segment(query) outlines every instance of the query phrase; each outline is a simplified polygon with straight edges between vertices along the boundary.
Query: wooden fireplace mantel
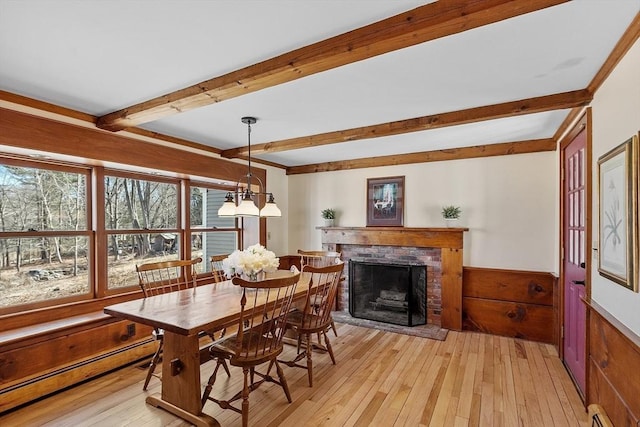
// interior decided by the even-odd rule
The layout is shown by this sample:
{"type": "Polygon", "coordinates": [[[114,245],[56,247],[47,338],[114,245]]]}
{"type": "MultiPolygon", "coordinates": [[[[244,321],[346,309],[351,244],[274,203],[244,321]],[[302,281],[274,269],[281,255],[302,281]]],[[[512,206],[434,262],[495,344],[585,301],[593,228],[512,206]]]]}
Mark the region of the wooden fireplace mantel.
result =
{"type": "Polygon", "coordinates": [[[325,249],[336,251],[341,251],[341,246],[348,245],[397,246],[431,248],[440,248],[442,263],[441,267],[442,281],[441,285],[442,295],[442,311],[441,320],[443,329],[462,330],[462,288],[463,266],[463,234],[469,228],[417,228],[395,227],[318,227],[322,233],[322,244],[325,249]]]}
{"type": "Polygon", "coordinates": [[[396,246],[426,247],[459,249],[463,249],[463,232],[468,231],[468,228],[417,228],[395,227],[318,227],[322,232],[322,243],[396,246]]]}

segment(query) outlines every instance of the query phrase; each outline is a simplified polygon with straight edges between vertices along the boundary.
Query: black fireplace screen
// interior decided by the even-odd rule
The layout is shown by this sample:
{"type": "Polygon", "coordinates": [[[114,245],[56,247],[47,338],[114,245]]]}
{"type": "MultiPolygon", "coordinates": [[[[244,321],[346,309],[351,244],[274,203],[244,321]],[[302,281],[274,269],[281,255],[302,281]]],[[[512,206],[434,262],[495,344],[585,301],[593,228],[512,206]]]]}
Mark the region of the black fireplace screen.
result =
{"type": "Polygon", "coordinates": [[[422,325],[426,323],[426,266],[422,265],[392,264],[385,264],[353,260],[349,261],[349,313],[354,317],[395,324],[410,326],[422,325]]]}

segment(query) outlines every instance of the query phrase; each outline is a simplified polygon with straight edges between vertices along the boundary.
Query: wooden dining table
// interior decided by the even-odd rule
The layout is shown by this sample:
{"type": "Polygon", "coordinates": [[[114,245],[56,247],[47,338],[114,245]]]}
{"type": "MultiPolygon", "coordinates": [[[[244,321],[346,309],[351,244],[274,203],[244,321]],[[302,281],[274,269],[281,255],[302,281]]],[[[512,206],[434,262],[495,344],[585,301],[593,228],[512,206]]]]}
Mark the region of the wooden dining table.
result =
{"type": "MultiPolygon", "coordinates": [[[[195,288],[138,299],[105,307],[104,312],[115,317],[125,319],[164,330],[164,338],[161,393],[152,394],[146,398],[146,402],[156,407],[160,407],[197,426],[220,426],[216,419],[202,412],[201,398],[200,353],[199,335],[201,331],[215,330],[238,324],[240,313],[240,300],[242,289],[229,281],[199,286],[195,288]]],[[[304,301],[309,285],[311,275],[302,272],[294,294],[294,300],[304,301]]],[[[295,274],[287,270],[279,270],[273,273],[268,273],[267,278],[284,277],[295,274]]]]}

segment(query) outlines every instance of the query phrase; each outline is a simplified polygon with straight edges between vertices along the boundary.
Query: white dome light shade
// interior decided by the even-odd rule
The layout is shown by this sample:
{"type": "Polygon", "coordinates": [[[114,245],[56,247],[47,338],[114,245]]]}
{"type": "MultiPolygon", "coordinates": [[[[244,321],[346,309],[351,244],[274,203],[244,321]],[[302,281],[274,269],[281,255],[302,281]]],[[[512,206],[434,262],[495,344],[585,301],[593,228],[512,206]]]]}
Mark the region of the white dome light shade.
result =
{"type": "Polygon", "coordinates": [[[233,197],[232,193],[228,192],[225,197],[225,201],[218,211],[218,217],[234,217],[236,212],[236,206],[233,197]]]}
{"type": "Polygon", "coordinates": [[[269,193],[269,198],[262,209],[260,211],[260,217],[281,217],[281,212],[275,203],[273,195],[269,193]]]}

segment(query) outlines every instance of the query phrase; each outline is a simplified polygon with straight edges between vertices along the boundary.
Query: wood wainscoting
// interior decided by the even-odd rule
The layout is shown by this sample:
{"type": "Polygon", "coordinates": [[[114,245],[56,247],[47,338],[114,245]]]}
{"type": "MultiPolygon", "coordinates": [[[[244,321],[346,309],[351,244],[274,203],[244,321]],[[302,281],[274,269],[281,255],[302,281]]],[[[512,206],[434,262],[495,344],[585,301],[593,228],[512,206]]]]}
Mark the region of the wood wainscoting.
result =
{"type": "Polygon", "coordinates": [[[470,267],[463,267],[463,329],[468,330],[549,343],[557,345],[556,329],[557,317],[554,297],[557,279],[552,273],[470,267]]]}
{"type": "Polygon", "coordinates": [[[630,330],[603,308],[594,302],[586,302],[589,322],[589,337],[588,342],[589,352],[587,404],[599,404],[604,410],[615,426],[635,426],[640,425],[640,337],[630,330]]]}

